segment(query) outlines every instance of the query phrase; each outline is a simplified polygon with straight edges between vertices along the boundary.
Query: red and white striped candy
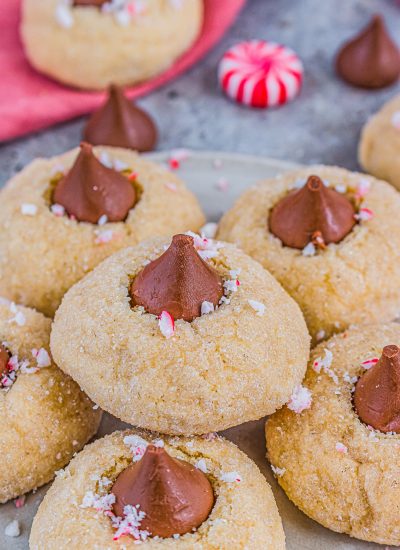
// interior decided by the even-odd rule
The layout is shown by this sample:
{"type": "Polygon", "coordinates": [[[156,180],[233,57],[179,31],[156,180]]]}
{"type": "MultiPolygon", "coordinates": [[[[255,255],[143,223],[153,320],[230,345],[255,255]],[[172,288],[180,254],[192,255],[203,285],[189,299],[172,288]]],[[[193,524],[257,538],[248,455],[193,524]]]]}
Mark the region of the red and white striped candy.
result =
{"type": "Polygon", "coordinates": [[[227,51],[222,58],[219,65],[219,78],[220,86],[228,96],[239,103],[252,107],[267,108],[282,105],[296,97],[300,90],[303,78],[303,66],[301,61],[294,51],[284,46],[275,43],[257,40],[237,44],[227,51]]]}

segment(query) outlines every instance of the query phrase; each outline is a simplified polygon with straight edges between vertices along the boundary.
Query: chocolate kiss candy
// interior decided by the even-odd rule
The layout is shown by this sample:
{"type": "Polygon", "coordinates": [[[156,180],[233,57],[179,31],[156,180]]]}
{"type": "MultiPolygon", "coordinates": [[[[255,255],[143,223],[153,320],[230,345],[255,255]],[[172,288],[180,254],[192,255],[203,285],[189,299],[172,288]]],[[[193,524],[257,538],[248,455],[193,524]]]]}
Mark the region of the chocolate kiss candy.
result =
{"type": "Polygon", "coordinates": [[[389,345],[384,348],[380,360],[360,377],[356,385],[354,396],[354,405],[357,413],[362,422],[382,432],[393,432],[400,433],[400,350],[398,346],[394,345],[389,345]]]}
{"type": "Polygon", "coordinates": [[[336,70],[343,80],[355,86],[366,88],[381,88],[389,85],[395,82],[398,78],[400,74],[400,53],[398,48],[389,35],[385,26],[384,21],[380,15],[375,15],[367,26],[361,33],[347,43],[340,49],[336,61],[336,70]]]}
{"type": "Polygon", "coordinates": [[[186,235],[180,234],[174,236],[170,247],[158,258],[147,265],[136,277],[130,286],[130,294],[133,305],[143,306],[147,312],[159,316],[164,309],[175,319],[182,319],[188,322],[201,315],[201,305],[205,300],[217,306],[223,294],[223,282],[219,274],[202,259],[194,248],[193,238],[186,235]]]}
{"type": "Polygon", "coordinates": [[[91,6],[100,7],[107,2],[111,1],[109,0],[74,0],[73,5],[74,6],[91,6]]]}
{"type": "Polygon", "coordinates": [[[10,358],[10,354],[9,353],[4,346],[0,344],[0,375],[4,374],[8,370],[7,367],[8,362],[10,358]]]}
{"type": "Polygon", "coordinates": [[[74,216],[78,221],[96,224],[101,216],[106,215],[109,222],[124,221],[136,201],[136,192],[130,181],[117,171],[106,167],[94,156],[91,145],[83,142],[81,146],[81,150],[70,171],[59,181],[53,194],[53,202],[62,205],[68,214],[74,216]]]}
{"type": "Polygon", "coordinates": [[[114,484],[111,492],[115,495],[116,499],[113,510],[117,516],[124,517],[124,509],[125,505],[140,506],[139,510],[146,514],[140,525],[140,529],[149,531],[151,535],[166,538],[176,534],[182,535],[201,525],[208,517],[214,504],[214,496],[212,487],[206,476],[199,470],[187,462],[173,458],[162,448],[149,445],[142,459],[122,471],[114,484]]]}
{"type": "Polygon", "coordinates": [[[147,113],[133,105],[124,95],[122,89],[112,84],[109,89],[109,97],[105,104],[96,112],[91,116],[84,130],[84,139],[94,145],[108,145],[134,149],[140,152],[149,151],[154,149],[157,139],[157,130],[153,121],[147,113]]]}
{"type": "Polygon", "coordinates": [[[355,211],[353,205],[347,198],[336,191],[325,186],[319,177],[313,175],[308,178],[307,182],[301,189],[293,191],[276,204],[269,217],[269,227],[271,232],[282,241],[285,246],[298,249],[302,249],[316,237],[316,244],[322,247],[326,244],[339,242],[350,232],[355,223],[354,217],[355,211]]]}

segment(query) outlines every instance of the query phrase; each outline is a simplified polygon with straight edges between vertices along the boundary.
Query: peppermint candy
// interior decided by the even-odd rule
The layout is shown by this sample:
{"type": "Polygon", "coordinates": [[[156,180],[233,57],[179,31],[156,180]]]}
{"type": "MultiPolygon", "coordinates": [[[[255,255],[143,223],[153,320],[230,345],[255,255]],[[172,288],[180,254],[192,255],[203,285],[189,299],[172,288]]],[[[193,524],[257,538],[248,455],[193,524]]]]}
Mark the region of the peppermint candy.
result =
{"type": "Polygon", "coordinates": [[[239,43],[228,50],[223,56],[220,62],[218,72],[219,83],[226,95],[238,103],[257,108],[269,108],[284,104],[294,99],[298,94],[301,88],[303,77],[303,66],[300,59],[293,50],[277,43],[258,40],[239,43]]]}

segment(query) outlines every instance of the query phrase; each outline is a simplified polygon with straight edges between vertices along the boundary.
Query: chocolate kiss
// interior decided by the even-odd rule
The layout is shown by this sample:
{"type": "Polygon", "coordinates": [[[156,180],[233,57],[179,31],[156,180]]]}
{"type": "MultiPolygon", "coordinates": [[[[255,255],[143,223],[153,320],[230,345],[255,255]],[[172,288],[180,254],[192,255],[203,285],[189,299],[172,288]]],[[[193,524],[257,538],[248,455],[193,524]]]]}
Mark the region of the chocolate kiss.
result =
{"type": "Polygon", "coordinates": [[[0,375],[4,374],[8,370],[7,367],[10,357],[9,353],[4,346],[0,344],[0,375]]]}
{"type": "Polygon", "coordinates": [[[355,37],[348,42],[340,49],[336,61],[336,70],[343,80],[355,86],[366,88],[381,88],[389,85],[395,82],[398,78],[400,74],[400,53],[397,45],[393,42],[388,33],[383,18],[379,15],[375,15],[367,26],[355,37]]]}
{"type": "Polygon", "coordinates": [[[158,258],[147,265],[136,277],[130,286],[130,294],[133,305],[143,306],[147,312],[159,316],[164,309],[175,319],[182,319],[188,322],[201,315],[201,305],[205,300],[217,306],[223,294],[223,282],[219,274],[202,259],[194,248],[193,238],[186,235],[180,234],[174,236],[168,249],[158,258]]]}
{"type": "Polygon", "coordinates": [[[331,188],[326,187],[318,176],[313,175],[308,178],[307,182],[301,189],[293,191],[276,204],[269,217],[269,227],[271,232],[282,241],[285,246],[302,250],[317,234],[320,242],[326,244],[339,242],[350,232],[355,223],[354,215],[355,211],[353,205],[347,198],[331,188]]]}
{"type": "Polygon", "coordinates": [[[74,0],[73,5],[74,6],[91,6],[100,7],[107,2],[111,1],[109,0],[74,0]]]}
{"type": "Polygon", "coordinates": [[[155,124],[148,114],[131,103],[125,96],[121,88],[115,85],[111,85],[109,89],[109,96],[107,101],[100,109],[91,116],[84,130],[84,139],[94,145],[108,145],[134,149],[140,152],[149,151],[154,149],[157,139],[157,130],[155,124]]]}
{"type": "Polygon", "coordinates": [[[389,345],[384,347],[382,355],[379,361],[362,375],[357,382],[354,394],[354,405],[357,413],[362,422],[382,432],[393,432],[400,433],[400,350],[398,346],[394,345],[389,345]]]}
{"type": "Polygon", "coordinates": [[[140,506],[139,510],[146,514],[140,525],[140,529],[149,531],[151,535],[166,538],[176,534],[182,535],[201,525],[208,517],[214,504],[214,496],[212,487],[206,476],[199,470],[187,462],[173,458],[162,448],[149,445],[142,459],[122,471],[113,486],[111,491],[117,499],[112,509],[117,516],[124,517],[124,509],[125,505],[140,506]]]}
{"type": "Polygon", "coordinates": [[[117,171],[106,167],[94,156],[91,145],[83,142],[78,156],[69,172],[59,181],[53,194],[53,202],[62,205],[68,214],[74,216],[78,221],[96,224],[101,216],[106,215],[109,222],[124,221],[136,201],[136,192],[130,181],[117,171]]]}

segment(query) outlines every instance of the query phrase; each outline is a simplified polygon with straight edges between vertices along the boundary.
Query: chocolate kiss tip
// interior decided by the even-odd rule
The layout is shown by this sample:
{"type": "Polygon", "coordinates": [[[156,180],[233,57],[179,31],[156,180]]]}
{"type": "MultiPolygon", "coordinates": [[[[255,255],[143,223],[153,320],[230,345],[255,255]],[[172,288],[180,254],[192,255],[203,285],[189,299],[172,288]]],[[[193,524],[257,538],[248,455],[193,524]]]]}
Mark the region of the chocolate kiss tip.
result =
{"type": "Polygon", "coordinates": [[[110,222],[116,222],[125,220],[130,210],[136,202],[136,194],[135,189],[130,181],[120,173],[103,165],[94,155],[91,144],[84,141],[80,143],[80,151],[73,165],[67,174],[58,182],[53,194],[53,202],[62,205],[70,216],[74,216],[78,221],[96,224],[104,214],[110,222]]]}
{"type": "Polygon", "coordinates": [[[204,301],[211,302],[216,308],[223,294],[223,282],[219,274],[201,258],[194,247],[193,237],[183,234],[179,234],[174,236],[168,249],[158,258],[147,265],[134,279],[130,288],[130,294],[133,306],[142,306],[149,313],[159,316],[162,311],[166,311],[175,319],[182,319],[189,322],[201,315],[201,306],[204,301]]]}
{"type": "Polygon", "coordinates": [[[389,345],[384,347],[380,360],[360,377],[356,385],[354,396],[354,407],[361,421],[377,430],[385,433],[390,432],[400,433],[400,348],[396,345],[389,345]]]}
{"type": "Polygon", "coordinates": [[[137,107],[125,96],[122,88],[115,84],[111,84],[108,89],[108,97],[106,101],[89,119],[84,129],[83,135],[86,140],[95,145],[107,145],[128,148],[142,152],[154,150],[157,140],[157,129],[155,123],[148,113],[137,107]]]}
{"type": "Polygon", "coordinates": [[[339,51],[336,60],[336,70],[341,78],[352,85],[364,88],[382,88],[391,85],[400,77],[400,52],[397,46],[388,33],[383,17],[379,14],[375,14],[365,28],[357,35],[344,44],[339,51]]]}
{"type": "Polygon", "coordinates": [[[122,471],[113,486],[111,491],[117,499],[112,509],[117,516],[123,517],[125,505],[139,506],[140,510],[146,514],[140,525],[140,529],[149,531],[151,535],[166,538],[176,534],[182,535],[201,525],[208,517],[214,504],[214,494],[211,484],[204,474],[186,461],[176,459],[170,456],[163,448],[149,445],[142,459],[122,471]]]}
{"type": "Polygon", "coordinates": [[[355,224],[354,214],[355,210],[349,199],[333,189],[326,187],[321,179],[315,175],[311,175],[303,187],[291,192],[278,202],[272,210],[269,217],[269,228],[272,234],[279,238],[285,246],[297,249],[302,249],[313,240],[313,235],[319,235],[318,245],[322,248],[327,244],[340,242],[351,230],[355,224]]]}

